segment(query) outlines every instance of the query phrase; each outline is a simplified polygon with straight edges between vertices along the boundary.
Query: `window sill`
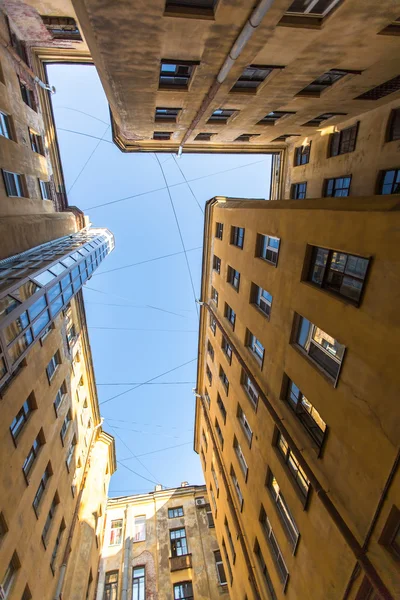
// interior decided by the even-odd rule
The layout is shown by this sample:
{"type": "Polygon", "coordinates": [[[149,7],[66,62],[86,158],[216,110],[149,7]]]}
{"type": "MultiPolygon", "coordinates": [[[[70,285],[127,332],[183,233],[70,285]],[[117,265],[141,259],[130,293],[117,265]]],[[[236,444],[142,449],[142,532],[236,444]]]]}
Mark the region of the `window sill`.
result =
{"type": "Polygon", "coordinates": [[[263,367],[264,358],[263,356],[263,359],[258,358],[260,357],[252,351],[251,347],[247,346],[246,346],[249,356],[251,356],[254,361],[258,366],[260,369],[261,371],[263,367]]]}
{"type": "Polygon", "coordinates": [[[345,354],[344,355],[336,378],[333,377],[326,372],[316,361],[311,358],[307,352],[306,352],[299,346],[295,343],[290,344],[294,350],[301,356],[306,359],[313,369],[323,376],[326,381],[335,388],[337,387],[344,360],[345,354]]]}
{"type": "Polygon", "coordinates": [[[251,407],[254,411],[256,414],[258,407],[258,398],[256,403],[255,403],[252,397],[249,393],[246,387],[242,384],[241,386],[244,391],[247,398],[250,401],[251,407]]]}
{"type": "Polygon", "coordinates": [[[291,484],[303,507],[303,511],[307,511],[309,507],[309,502],[311,494],[312,489],[311,484],[306,497],[302,494],[298,486],[294,480],[291,472],[279,451],[276,446],[273,446],[275,453],[287,476],[287,477],[291,484]]]}
{"type": "MultiPolygon", "coordinates": [[[[362,294],[359,302],[353,300],[324,287],[322,287],[308,280],[302,280],[301,283],[310,288],[318,290],[339,301],[345,306],[353,306],[355,309],[360,307],[363,294],[362,294]]],[[[371,257],[366,257],[370,260],[371,260],[371,257]]]]}
{"type": "Polygon", "coordinates": [[[276,263],[271,261],[270,261],[262,256],[257,256],[257,258],[266,263],[274,267],[275,268],[277,268],[277,264],[278,260],[276,263]]]}
{"type": "Polygon", "coordinates": [[[265,318],[269,321],[270,321],[270,314],[265,313],[259,306],[257,303],[252,303],[252,305],[258,313],[259,313],[265,318]]]}

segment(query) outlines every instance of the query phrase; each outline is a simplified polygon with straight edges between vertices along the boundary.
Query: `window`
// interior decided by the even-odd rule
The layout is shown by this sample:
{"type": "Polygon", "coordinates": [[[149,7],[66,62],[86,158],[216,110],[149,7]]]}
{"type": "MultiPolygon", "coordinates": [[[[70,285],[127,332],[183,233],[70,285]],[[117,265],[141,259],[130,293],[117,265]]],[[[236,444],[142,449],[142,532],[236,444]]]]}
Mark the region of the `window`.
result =
{"type": "Polygon", "coordinates": [[[71,409],[69,409],[64,419],[60,432],[62,442],[63,444],[69,427],[69,425],[72,419],[72,414],[71,409]]]}
{"type": "Polygon", "coordinates": [[[306,198],[306,196],[307,182],[301,182],[303,183],[299,183],[293,184],[291,186],[291,199],[302,199],[306,198]]]}
{"type": "MultiPolygon", "coordinates": [[[[388,124],[387,141],[391,141],[400,140],[400,108],[392,110],[388,124]]],[[[400,27],[400,21],[399,23],[399,29],[400,27]]]]}
{"type": "Polygon", "coordinates": [[[258,256],[264,259],[268,262],[276,266],[277,265],[280,245],[280,239],[272,236],[259,234],[258,237],[258,256]]]}
{"type": "Polygon", "coordinates": [[[351,152],[355,150],[359,124],[358,122],[352,126],[335,133],[330,134],[329,149],[329,157],[333,157],[339,155],[351,152]]]}
{"type": "Polygon", "coordinates": [[[256,359],[260,366],[262,366],[265,351],[264,347],[255,335],[248,330],[247,331],[246,335],[247,341],[246,345],[252,353],[256,359]]]}
{"type": "Polygon", "coordinates": [[[47,366],[46,369],[47,375],[50,383],[52,379],[57,369],[57,368],[61,363],[61,359],[59,351],[57,351],[53,356],[47,366]]]}
{"type": "Polygon", "coordinates": [[[269,113],[260,120],[257,124],[262,125],[269,125],[273,126],[274,125],[278,122],[279,123],[282,118],[288,115],[295,114],[297,114],[295,112],[291,111],[272,111],[269,113]]]}
{"type": "Polygon", "coordinates": [[[210,406],[210,399],[207,389],[204,394],[204,397],[208,405],[209,408],[210,406]]]}
{"type": "Polygon", "coordinates": [[[281,68],[279,67],[274,67],[255,65],[251,65],[246,67],[241,75],[232,88],[230,92],[255,92],[259,86],[268,76],[274,68],[281,68]]]}
{"type": "Polygon", "coordinates": [[[3,513],[1,511],[0,514],[0,543],[8,531],[8,527],[3,513]]]}
{"type": "Polygon", "coordinates": [[[319,97],[321,93],[330,88],[334,84],[341,79],[350,73],[354,73],[354,71],[343,70],[337,69],[332,69],[317,78],[297,94],[299,96],[312,96],[319,97]]]}
{"type": "Polygon", "coordinates": [[[217,491],[217,497],[219,493],[219,484],[217,476],[215,470],[213,462],[211,465],[211,473],[214,481],[215,487],[217,491]]]}
{"type": "Polygon", "coordinates": [[[4,183],[5,185],[7,196],[12,197],[24,197],[26,196],[24,188],[24,184],[22,176],[19,174],[2,170],[4,183]]]}
{"type": "Polygon", "coordinates": [[[206,366],[206,373],[210,386],[212,385],[212,373],[207,363],[206,366]]]}
{"type": "Polygon", "coordinates": [[[227,282],[231,284],[237,292],[239,291],[240,281],[240,273],[234,269],[230,266],[228,266],[227,275],[227,282]]]}
{"type": "Polygon", "coordinates": [[[0,136],[2,136],[9,139],[13,139],[12,131],[11,122],[10,116],[1,111],[0,112],[0,136]]]}
{"type": "Polygon", "coordinates": [[[178,61],[163,59],[160,66],[159,88],[187,90],[195,68],[200,62],[186,61],[178,61]]]}
{"type": "Polygon", "coordinates": [[[161,121],[175,123],[177,120],[178,115],[181,109],[179,108],[166,108],[156,107],[155,112],[155,121],[161,121]]]}
{"type": "Polygon", "coordinates": [[[256,305],[263,313],[263,314],[269,318],[270,316],[272,304],[272,295],[268,292],[259,286],[258,286],[253,283],[251,293],[252,299],[252,303],[256,305]]]}
{"type": "Polygon", "coordinates": [[[284,133],[272,140],[274,142],[286,142],[286,139],[289,137],[301,137],[301,134],[288,134],[284,133]]]}
{"type": "Polygon", "coordinates": [[[239,502],[241,512],[243,509],[243,505],[244,501],[242,493],[240,488],[239,483],[234,470],[232,466],[231,465],[230,473],[232,482],[239,502]]]}
{"type": "Polygon", "coordinates": [[[74,19],[70,17],[50,16],[41,16],[42,20],[47,29],[52,35],[54,39],[65,39],[82,40],[79,30],[74,19]]]}
{"type": "Polygon", "coordinates": [[[225,559],[226,566],[228,571],[231,584],[232,586],[233,579],[233,575],[228,555],[224,538],[222,538],[222,547],[225,559]]]}
{"type": "Polygon", "coordinates": [[[133,541],[136,542],[144,541],[146,538],[146,517],[145,515],[141,515],[139,516],[135,516],[134,521],[134,532],[133,541]]]}
{"type": "Polygon", "coordinates": [[[210,356],[212,361],[214,361],[214,349],[210,341],[208,339],[207,346],[207,351],[210,356]]]}
{"type": "Polygon", "coordinates": [[[90,569],[88,580],[88,582],[86,592],[85,600],[89,600],[90,591],[91,589],[91,585],[93,581],[92,570],[90,569]]]}
{"type": "Polygon", "coordinates": [[[42,136],[38,134],[31,129],[29,129],[29,134],[32,151],[39,154],[44,155],[44,148],[42,136]]]}
{"type": "Polygon", "coordinates": [[[51,193],[50,182],[46,181],[43,181],[39,179],[39,183],[42,200],[43,199],[51,200],[51,193]]]}
{"type": "Polygon", "coordinates": [[[217,326],[215,318],[210,314],[209,318],[209,322],[210,328],[212,331],[215,336],[216,330],[216,326],[217,326]]]}
{"type": "Polygon", "coordinates": [[[222,340],[221,347],[229,363],[230,364],[231,364],[232,358],[232,351],[233,353],[232,347],[224,336],[223,335],[222,340]]]}
{"type": "Polygon", "coordinates": [[[268,593],[267,595],[270,600],[276,600],[277,597],[273,586],[272,581],[270,576],[264,559],[262,555],[261,550],[257,538],[256,539],[255,544],[254,551],[258,559],[259,564],[264,578],[265,583],[267,587],[268,593]]]}
{"type": "Polygon", "coordinates": [[[44,436],[42,428],[38,435],[35,439],[29,452],[24,462],[22,469],[24,474],[27,479],[35,461],[37,457],[41,447],[44,443],[44,436]]]}
{"type": "Polygon", "coordinates": [[[14,419],[11,424],[10,429],[14,442],[16,441],[22,430],[36,406],[34,399],[33,393],[31,393],[27,400],[26,400],[14,419]]]}
{"type": "Polygon", "coordinates": [[[226,424],[226,419],[227,413],[223,402],[218,392],[217,397],[217,404],[220,410],[221,414],[222,415],[224,424],[226,424]]]}
{"type": "Polygon", "coordinates": [[[396,18],[398,19],[395,19],[388,25],[382,30],[378,33],[381,35],[400,35],[400,18],[396,18]]]}
{"type": "Polygon", "coordinates": [[[400,193],[400,169],[389,169],[391,170],[381,171],[379,178],[379,186],[378,193],[383,195],[392,194],[396,194],[400,193]]]}
{"type": "Polygon", "coordinates": [[[48,481],[52,474],[51,466],[49,462],[42,477],[37,491],[33,501],[33,506],[36,513],[37,514],[38,509],[45,490],[47,486],[48,481]]]}
{"type": "Polygon", "coordinates": [[[245,414],[239,404],[238,406],[237,413],[237,417],[241,425],[243,432],[244,432],[249,443],[249,445],[251,444],[253,432],[247,419],[245,414]]]}
{"type": "MultiPolygon", "coordinates": [[[[105,582],[103,600],[117,600],[118,596],[118,575],[119,577],[118,571],[110,571],[105,573],[105,582]]],[[[138,600],[139,596],[133,596],[133,600],[138,600]]]]}
{"type": "Polygon", "coordinates": [[[242,384],[245,390],[247,395],[249,398],[255,411],[258,404],[258,391],[250,377],[249,378],[245,371],[242,371],[242,384]]]}
{"type": "Polygon", "coordinates": [[[56,397],[54,401],[54,406],[56,413],[57,414],[58,414],[58,410],[63,401],[67,394],[67,389],[65,381],[64,381],[62,385],[58,391],[56,397]]]}
{"type": "Polygon", "coordinates": [[[303,126],[318,127],[320,127],[323,122],[336,116],[340,116],[341,115],[345,116],[347,113],[342,113],[331,112],[327,113],[324,113],[310,120],[303,124],[303,126]]]}
{"type": "Polygon", "coordinates": [[[293,552],[295,552],[300,535],[298,529],[279,487],[278,483],[272,472],[269,469],[266,484],[283,527],[286,536],[291,545],[293,552]]]}
{"type": "Polygon", "coordinates": [[[67,454],[66,460],[66,464],[68,471],[70,471],[70,467],[74,453],[76,444],[77,443],[76,436],[74,436],[70,444],[67,454]]]}
{"type": "Polygon", "coordinates": [[[222,431],[218,422],[216,418],[215,420],[215,426],[216,432],[218,436],[221,446],[222,450],[224,445],[224,440],[223,436],[222,431]]]}
{"type": "Polygon", "coordinates": [[[355,99],[360,100],[378,100],[392,93],[397,92],[400,88],[400,76],[397,76],[392,79],[380,85],[375,87],[368,91],[356,97],[355,99]]]}
{"type": "Polygon", "coordinates": [[[23,83],[20,81],[20,85],[21,95],[23,100],[25,104],[35,111],[37,110],[36,102],[34,92],[30,89],[23,83]]]}
{"type": "Polygon", "coordinates": [[[225,316],[228,321],[233,329],[234,329],[235,325],[236,315],[232,308],[226,303],[225,304],[225,316]]]}
{"type": "Polygon", "coordinates": [[[210,528],[214,528],[215,526],[214,520],[210,505],[209,504],[206,508],[206,512],[208,524],[209,529],[210,528]]]}
{"type": "Polygon", "coordinates": [[[250,142],[251,138],[256,137],[257,137],[261,134],[242,134],[233,140],[236,142],[250,142]]]}
{"type": "Polygon", "coordinates": [[[365,258],[341,252],[318,247],[312,247],[311,261],[307,277],[308,281],[324,289],[326,289],[347,299],[358,305],[360,301],[364,288],[370,260],[365,258]]]}
{"type": "Polygon", "coordinates": [[[190,581],[174,584],[174,600],[194,600],[192,585],[192,581],[190,581]]]}
{"type": "Polygon", "coordinates": [[[158,140],[165,141],[170,140],[172,133],[173,132],[165,132],[157,131],[153,133],[153,140],[158,140]]]}
{"type": "Polygon", "coordinates": [[[237,112],[235,109],[216,109],[212,114],[207,122],[208,123],[217,123],[226,124],[231,117],[237,112]]]}
{"type": "Polygon", "coordinates": [[[227,581],[223,564],[221,553],[218,549],[217,551],[214,551],[214,555],[218,581],[220,585],[226,585],[227,581]]]}
{"type": "Polygon", "coordinates": [[[245,478],[245,481],[247,481],[248,471],[248,466],[244,455],[241,447],[236,437],[235,435],[233,444],[234,450],[239,462],[239,464],[245,478]]]}
{"type": "Polygon", "coordinates": [[[225,517],[224,522],[224,526],[230,548],[231,551],[233,564],[235,563],[236,558],[236,554],[233,541],[228,522],[226,516],[225,517]]]}
{"type": "Polygon", "coordinates": [[[288,379],[286,396],[285,400],[296,416],[308,434],[319,448],[320,449],[323,444],[326,432],[326,424],[321,417],[319,413],[299,389],[294,382],[288,379]]]}
{"type": "MultiPolygon", "coordinates": [[[[208,442],[207,437],[205,433],[204,429],[202,429],[202,438],[206,451],[208,451],[208,442]]],[[[182,513],[181,517],[183,514],[183,507],[182,509],[182,513]]]]}
{"type": "Polygon", "coordinates": [[[181,506],[177,507],[171,508],[168,509],[168,517],[171,518],[175,518],[184,516],[183,507],[181,506]]]}
{"type": "Polygon", "coordinates": [[[24,589],[23,596],[22,594],[21,600],[30,600],[32,599],[32,595],[31,593],[28,585],[26,585],[24,589]]]}
{"type": "Polygon", "coordinates": [[[218,239],[222,240],[223,238],[223,224],[218,222],[216,224],[216,230],[215,237],[218,239]]]}
{"type": "Polygon", "coordinates": [[[47,540],[50,529],[53,522],[57,506],[59,503],[59,498],[57,493],[56,493],[52,501],[50,508],[42,533],[42,540],[45,547],[47,546],[47,540]]]}
{"type": "MultiPolygon", "coordinates": [[[[133,570],[133,587],[132,600],[145,600],[146,596],[145,583],[145,567],[134,567],[133,570]]],[[[117,596],[114,597],[117,600],[117,596]]]]}
{"type": "Polygon", "coordinates": [[[3,594],[4,599],[10,598],[10,593],[17,574],[17,572],[20,567],[20,562],[15,551],[6,570],[5,574],[1,583],[1,587],[3,594]]]}
{"type": "Polygon", "coordinates": [[[123,519],[119,519],[117,520],[113,520],[111,521],[111,525],[110,540],[109,545],[112,546],[121,544],[122,538],[123,519]]]}
{"type": "Polygon", "coordinates": [[[212,286],[211,289],[211,300],[215,302],[216,306],[218,306],[218,301],[219,295],[217,290],[212,286]]]}
{"type": "Polygon", "coordinates": [[[68,346],[71,347],[76,339],[77,337],[76,329],[74,324],[71,324],[67,331],[67,338],[68,346]]]}
{"type": "Polygon", "coordinates": [[[400,561],[400,511],[394,504],[390,511],[388,518],[378,541],[382,545],[388,550],[396,561],[400,561]]]}
{"type": "Polygon", "coordinates": [[[338,4],[339,0],[294,0],[290,6],[287,10],[287,13],[315,15],[320,16],[324,16],[333,9],[336,4],[338,4]]]}
{"type": "Polygon", "coordinates": [[[170,530],[170,534],[171,554],[172,557],[182,556],[188,554],[186,535],[185,528],[176,529],[170,530]]]}
{"type": "Polygon", "coordinates": [[[310,359],[318,365],[336,384],[339,374],[345,351],[345,347],[332,337],[303,317],[298,316],[298,323],[295,344],[304,350],[310,359]]]}
{"type": "Polygon", "coordinates": [[[61,542],[65,528],[66,527],[64,519],[63,519],[60,526],[55,542],[50,564],[52,570],[54,573],[56,560],[61,543],[61,542]]]}
{"type": "Polygon", "coordinates": [[[209,133],[203,132],[205,133],[200,133],[195,136],[194,141],[211,141],[211,138],[216,134],[210,133],[209,133]]]}
{"type": "Polygon", "coordinates": [[[221,259],[215,255],[213,257],[213,270],[214,270],[219,274],[220,274],[221,268],[221,259]]]}
{"type": "Polygon", "coordinates": [[[310,160],[311,142],[308,143],[295,148],[294,162],[294,166],[298,166],[308,164],[310,160]]]}
{"type": "Polygon", "coordinates": [[[179,16],[192,15],[198,18],[204,18],[213,17],[215,5],[217,0],[166,0],[165,14],[169,16],[179,16]]]}
{"type": "Polygon", "coordinates": [[[215,519],[217,516],[217,506],[215,497],[213,489],[211,483],[210,485],[210,495],[214,509],[215,513],[215,519]]]}
{"type": "Polygon", "coordinates": [[[245,229],[241,227],[232,226],[231,229],[231,239],[230,243],[235,246],[241,249],[243,249],[244,241],[245,229]]]}
{"type": "Polygon", "coordinates": [[[281,582],[285,589],[289,576],[289,574],[279,546],[276,537],[274,533],[270,522],[266,513],[263,505],[261,505],[260,515],[259,519],[264,531],[267,542],[281,582]]]}
{"type": "Polygon", "coordinates": [[[337,178],[326,179],[324,183],[324,191],[323,193],[324,197],[345,197],[349,196],[351,180],[351,174],[350,176],[337,178]]]}
{"type": "Polygon", "coordinates": [[[307,477],[294,454],[293,453],[285,439],[279,430],[276,430],[276,436],[275,445],[279,453],[282,457],[293,482],[300,493],[304,504],[306,503],[310,488],[310,482],[307,477]]]}
{"type": "Polygon", "coordinates": [[[219,374],[220,378],[220,379],[225,390],[226,394],[228,394],[229,388],[229,381],[222,367],[220,366],[219,374]]]}

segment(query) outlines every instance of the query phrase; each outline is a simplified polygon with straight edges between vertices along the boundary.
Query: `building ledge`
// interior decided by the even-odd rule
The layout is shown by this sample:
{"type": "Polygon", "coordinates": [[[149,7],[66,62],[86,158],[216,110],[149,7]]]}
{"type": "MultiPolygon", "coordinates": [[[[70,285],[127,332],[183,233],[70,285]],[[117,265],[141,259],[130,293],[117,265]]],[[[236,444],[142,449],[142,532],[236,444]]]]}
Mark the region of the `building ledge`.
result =
{"type": "Polygon", "coordinates": [[[170,557],[170,571],[172,572],[180,570],[187,569],[192,567],[192,555],[190,552],[189,554],[183,555],[182,556],[170,557]]]}

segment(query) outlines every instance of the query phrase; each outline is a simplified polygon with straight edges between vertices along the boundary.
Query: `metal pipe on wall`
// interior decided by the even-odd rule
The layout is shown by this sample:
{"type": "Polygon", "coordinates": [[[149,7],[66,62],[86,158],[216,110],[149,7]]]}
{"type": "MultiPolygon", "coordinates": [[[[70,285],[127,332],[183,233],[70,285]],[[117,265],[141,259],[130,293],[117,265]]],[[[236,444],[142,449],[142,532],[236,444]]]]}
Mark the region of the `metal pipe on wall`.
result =
{"type": "Polygon", "coordinates": [[[179,157],[182,153],[183,147],[189,137],[210,105],[232,68],[238,58],[241,54],[250,39],[262,21],[264,17],[270,8],[274,0],[261,0],[251,14],[234,43],[226,59],[217,76],[215,81],[206,95],[197,113],[182,139],[178,152],[179,157]]]}

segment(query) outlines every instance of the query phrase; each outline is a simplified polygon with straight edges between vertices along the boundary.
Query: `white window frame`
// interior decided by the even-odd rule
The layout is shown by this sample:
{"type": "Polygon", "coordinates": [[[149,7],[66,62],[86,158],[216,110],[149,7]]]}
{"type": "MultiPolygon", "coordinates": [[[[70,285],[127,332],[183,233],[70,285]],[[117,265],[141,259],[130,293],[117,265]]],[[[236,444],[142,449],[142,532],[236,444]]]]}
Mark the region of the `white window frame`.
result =
{"type": "Polygon", "coordinates": [[[141,542],[146,540],[146,515],[135,515],[134,520],[134,529],[133,542],[141,542]]]}

